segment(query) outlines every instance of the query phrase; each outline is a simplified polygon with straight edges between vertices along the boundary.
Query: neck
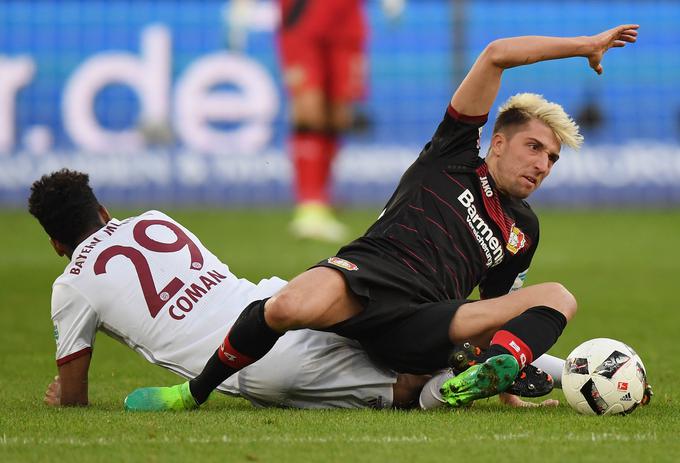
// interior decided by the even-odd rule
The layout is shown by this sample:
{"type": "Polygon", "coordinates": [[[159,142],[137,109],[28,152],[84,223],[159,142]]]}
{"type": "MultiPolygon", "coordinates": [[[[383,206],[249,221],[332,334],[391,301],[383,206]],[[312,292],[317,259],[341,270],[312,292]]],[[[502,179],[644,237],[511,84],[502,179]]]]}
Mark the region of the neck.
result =
{"type": "Polygon", "coordinates": [[[486,157],[485,161],[487,165],[488,169],[488,173],[494,183],[495,188],[502,194],[508,196],[507,191],[503,187],[502,183],[499,181],[500,177],[496,175],[497,169],[496,159],[491,152],[486,157]]]}
{"type": "MultiPolygon", "coordinates": [[[[106,224],[102,219],[98,225],[92,227],[87,231],[80,235],[76,241],[76,245],[80,243],[93,234],[100,230],[106,224]]],[[[66,255],[71,261],[74,249],[68,247],[65,251],[66,251],[66,255]]]]}

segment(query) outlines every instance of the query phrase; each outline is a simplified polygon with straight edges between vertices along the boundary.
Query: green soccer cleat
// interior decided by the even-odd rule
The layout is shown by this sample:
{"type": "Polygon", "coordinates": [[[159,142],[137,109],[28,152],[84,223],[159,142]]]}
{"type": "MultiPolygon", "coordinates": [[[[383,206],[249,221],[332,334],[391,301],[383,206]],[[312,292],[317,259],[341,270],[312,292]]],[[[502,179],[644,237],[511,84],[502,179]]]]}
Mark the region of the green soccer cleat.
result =
{"type": "Polygon", "coordinates": [[[448,380],[441,386],[440,391],[444,400],[452,407],[460,407],[469,404],[478,399],[492,396],[504,391],[513,383],[519,372],[519,365],[515,358],[511,355],[504,354],[488,358],[484,363],[477,364],[470,367],[456,376],[448,380]]]}
{"type": "Polygon", "coordinates": [[[137,389],[127,396],[124,402],[124,408],[129,411],[165,411],[170,410],[175,411],[190,410],[200,407],[191,394],[189,387],[189,381],[181,384],[170,387],[150,387],[137,389]]]}
{"type": "Polygon", "coordinates": [[[329,206],[321,203],[306,203],[298,206],[295,211],[293,220],[290,225],[290,231],[296,238],[314,240],[332,243],[344,243],[348,233],[346,228],[342,223],[337,220],[329,206]]]}

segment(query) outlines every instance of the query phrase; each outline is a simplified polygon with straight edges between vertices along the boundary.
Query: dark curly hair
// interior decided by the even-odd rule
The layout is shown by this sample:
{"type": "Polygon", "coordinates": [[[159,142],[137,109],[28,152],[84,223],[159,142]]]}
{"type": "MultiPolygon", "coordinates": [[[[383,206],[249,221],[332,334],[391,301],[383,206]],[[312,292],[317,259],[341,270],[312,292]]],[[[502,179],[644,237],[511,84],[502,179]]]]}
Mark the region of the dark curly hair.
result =
{"type": "Polygon", "coordinates": [[[102,223],[99,214],[100,205],[89,184],[89,175],[81,172],[64,169],[43,176],[32,184],[30,196],[28,202],[28,210],[40,223],[51,238],[73,249],[88,231],[102,223]]]}

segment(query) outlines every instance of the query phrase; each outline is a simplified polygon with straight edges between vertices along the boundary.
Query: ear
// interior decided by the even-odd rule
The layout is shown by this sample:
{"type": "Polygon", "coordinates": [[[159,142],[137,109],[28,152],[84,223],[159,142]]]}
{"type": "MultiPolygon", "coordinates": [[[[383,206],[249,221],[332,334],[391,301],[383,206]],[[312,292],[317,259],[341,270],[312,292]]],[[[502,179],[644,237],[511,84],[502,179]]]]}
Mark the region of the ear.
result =
{"type": "Polygon", "coordinates": [[[62,242],[57,241],[52,238],[50,238],[50,242],[56,253],[61,257],[67,255],[67,253],[66,246],[61,243],[62,242]]]}
{"type": "Polygon", "coordinates": [[[501,153],[504,146],[507,141],[507,139],[504,134],[500,132],[495,132],[492,136],[490,147],[492,153],[497,156],[501,153]]]}
{"type": "Polygon", "coordinates": [[[98,210],[100,218],[102,219],[104,224],[108,223],[112,218],[108,210],[104,206],[100,205],[99,204],[98,210]]]}

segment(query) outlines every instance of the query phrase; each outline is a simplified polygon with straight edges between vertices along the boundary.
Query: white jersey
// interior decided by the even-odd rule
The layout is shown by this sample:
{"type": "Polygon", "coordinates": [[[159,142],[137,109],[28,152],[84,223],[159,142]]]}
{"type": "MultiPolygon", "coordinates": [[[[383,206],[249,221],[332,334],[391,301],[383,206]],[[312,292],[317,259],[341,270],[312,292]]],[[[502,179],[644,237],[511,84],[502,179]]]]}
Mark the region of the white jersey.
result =
{"type": "MultiPolygon", "coordinates": [[[[149,211],[139,216],[120,221],[114,219],[77,246],[69,264],[53,285],[52,316],[57,347],[57,364],[61,365],[91,350],[97,329],[103,331],[132,348],[151,362],[169,369],[188,379],[196,376],[219,345],[240,313],[250,302],[269,297],[287,283],[276,277],[264,280],[257,284],[238,278],[187,229],[160,211],[149,211]]],[[[391,401],[391,385],[396,378],[393,373],[375,367],[355,343],[333,334],[302,330],[285,334],[266,357],[231,378],[219,387],[223,391],[242,395],[261,405],[309,406],[320,401],[327,402],[324,406],[366,406],[382,400],[387,406],[391,401]],[[334,402],[333,395],[307,394],[309,403],[299,399],[309,390],[344,391],[366,387],[375,389],[379,384],[382,392],[370,391],[352,401],[334,402]],[[289,365],[285,371],[263,365],[289,365]],[[336,368],[348,368],[352,373],[340,375],[336,368]]]]}

